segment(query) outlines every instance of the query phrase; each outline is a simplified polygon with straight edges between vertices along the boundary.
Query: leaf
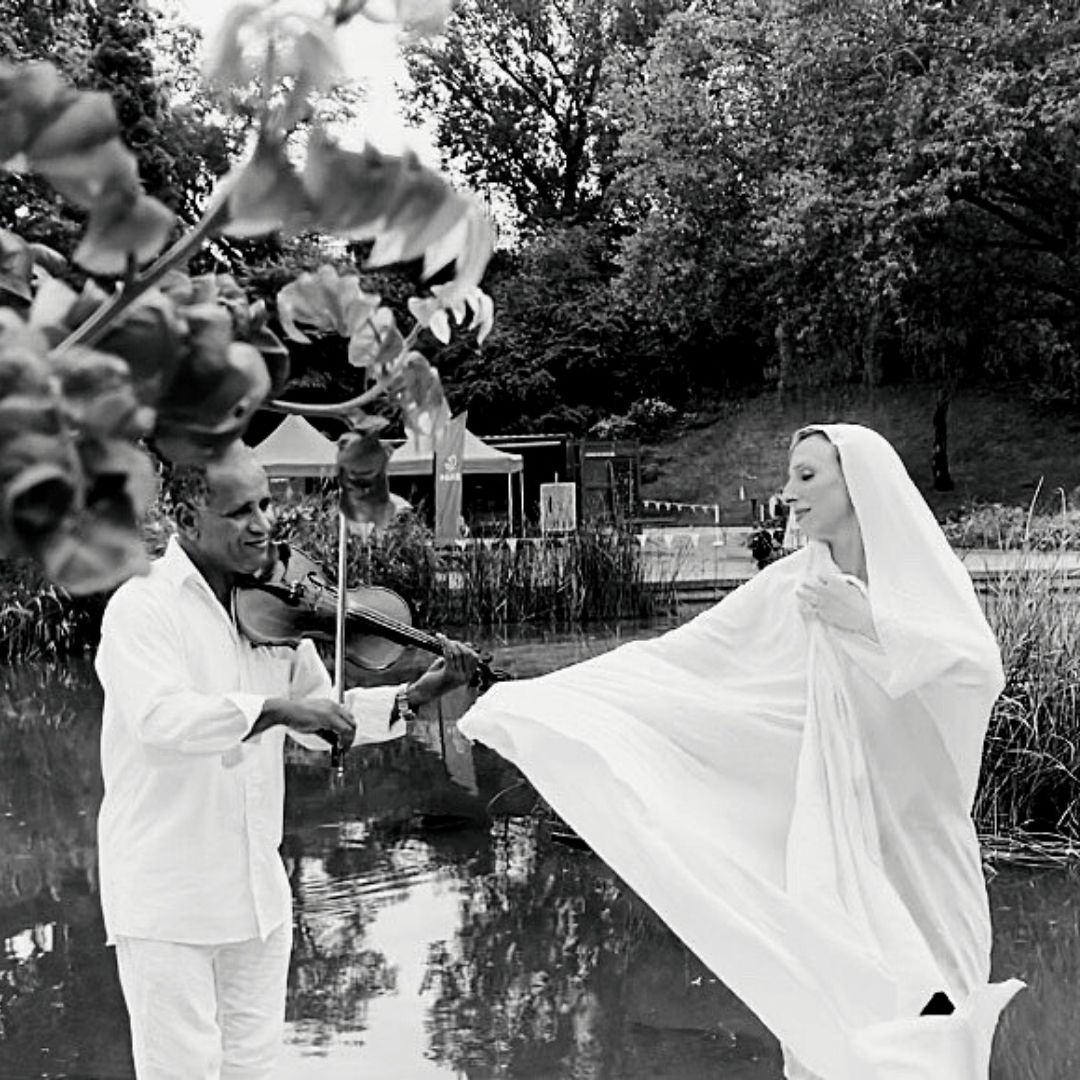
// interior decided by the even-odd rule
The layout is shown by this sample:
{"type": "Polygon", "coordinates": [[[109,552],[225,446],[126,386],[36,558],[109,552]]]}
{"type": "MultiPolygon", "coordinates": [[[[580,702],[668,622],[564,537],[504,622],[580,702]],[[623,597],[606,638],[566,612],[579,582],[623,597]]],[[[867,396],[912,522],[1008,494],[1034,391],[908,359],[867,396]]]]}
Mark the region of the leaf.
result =
{"type": "Polygon", "coordinates": [[[447,311],[451,312],[460,326],[476,326],[478,343],[482,343],[491,331],[494,317],[494,306],[490,297],[477,287],[466,288],[463,283],[456,280],[448,284],[433,287],[431,296],[427,298],[410,298],[408,302],[409,311],[420,325],[427,327],[443,345],[449,342],[451,334],[447,311]]]}
{"type": "Polygon", "coordinates": [[[157,494],[158,485],[154,469],[145,453],[132,443],[124,439],[84,439],[80,444],[80,455],[84,471],[90,479],[84,498],[86,508],[101,519],[119,527],[135,529],[151,506],[157,494]]]}
{"type": "Polygon", "coordinates": [[[54,373],[59,380],[64,410],[70,421],[80,433],[100,437],[141,438],[148,434],[153,424],[153,411],[140,404],[136,397],[128,365],[117,357],[88,348],[77,347],[68,350],[54,361],[54,373]]]}
{"type": "Polygon", "coordinates": [[[69,264],[67,258],[52,248],[42,243],[34,242],[29,245],[35,266],[41,267],[53,276],[58,275],[66,271],[69,264]]]}
{"type": "Polygon", "coordinates": [[[37,462],[24,468],[4,485],[1,535],[6,541],[5,546],[10,553],[36,556],[43,541],[56,531],[75,503],[76,491],[70,471],[65,465],[46,462],[37,462]]]}
{"type": "Polygon", "coordinates": [[[137,163],[130,151],[117,139],[112,139],[83,152],[53,157],[36,169],[62,194],[77,205],[93,212],[103,199],[115,203],[133,202],[139,191],[137,163]]]}
{"type": "Polygon", "coordinates": [[[449,419],[449,409],[437,371],[422,354],[412,351],[407,354],[395,375],[394,381],[388,388],[389,395],[399,408],[406,427],[418,435],[427,437],[437,433],[449,419]]]}
{"type": "Polygon", "coordinates": [[[160,403],[153,439],[163,456],[176,463],[198,463],[213,460],[241,435],[253,414],[267,397],[271,387],[270,376],[260,353],[253,345],[229,340],[228,313],[215,305],[199,305],[201,323],[195,326],[192,340],[193,352],[160,403]],[[226,321],[224,327],[214,313],[226,321]]]}
{"type": "Polygon", "coordinates": [[[454,279],[466,288],[479,285],[494,248],[494,231],[486,214],[474,203],[470,203],[468,210],[448,232],[424,252],[423,273],[425,278],[430,277],[450,263],[455,262],[454,279]]]}
{"type": "Polygon", "coordinates": [[[118,276],[125,272],[130,255],[140,266],[155,257],[167,241],[175,222],[175,215],[156,199],[140,193],[131,204],[123,200],[106,201],[92,211],[87,230],[74,255],[75,262],[91,273],[118,276]]]}
{"type": "Polygon", "coordinates": [[[54,530],[77,501],[79,479],[74,470],[64,437],[36,432],[23,432],[3,442],[3,451],[0,455],[0,547],[8,554],[33,554],[44,537],[54,530]]]}
{"type": "Polygon", "coordinates": [[[287,4],[245,4],[235,5],[225,16],[208,51],[204,71],[209,81],[225,91],[244,92],[251,83],[257,84],[265,96],[284,89],[285,104],[272,114],[277,132],[284,133],[305,117],[307,99],[312,92],[330,90],[342,77],[342,69],[334,43],[332,22],[318,15],[305,13],[287,4]]]}
{"type": "Polygon", "coordinates": [[[403,174],[403,158],[383,154],[369,144],[362,152],[344,151],[323,133],[316,133],[312,137],[302,179],[312,204],[317,223],[326,231],[345,238],[366,239],[373,236],[395,197],[403,174]]]}
{"type": "Polygon", "coordinates": [[[33,300],[31,281],[33,258],[30,246],[18,235],[6,229],[0,229],[0,294],[4,293],[28,304],[33,300]]]}
{"type": "Polygon", "coordinates": [[[397,327],[393,312],[388,307],[380,307],[364,322],[357,327],[349,341],[348,362],[354,366],[367,368],[378,378],[378,372],[403,351],[404,341],[397,327]]]}
{"type": "Polygon", "coordinates": [[[447,186],[441,203],[427,214],[426,218],[418,218],[407,227],[403,223],[396,227],[390,224],[390,214],[386,226],[387,232],[380,235],[368,257],[367,265],[388,265],[395,262],[410,261],[423,255],[456,227],[468,211],[470,205],[467,199],[447,186]]]}
{"type": "Polygon", "coordinates": [[[125,271],[130,255],[143,264],[159,252],[173,226],[174,216],[164,205],[142,193],[135,158],[117,137],[118,125],[113,105],[107,94],[75,90],[65,85],[51,64],[31,64],[18,67],[0,63],[0,161],[41,174],[64,196],[91,213],[88,228],[74,258],[82,267],[93,273],[119,275],[125,271]]]}
{"type": "Polygon", "coordinates": [[[112,100],[105,92],[76,91],[66,87],[58,99],[64,105],[56,118],[33,137],[24,151],[31,166],[40,169],[43,164],[51,159],[84,153],[103,143],[111,141],[118,135],[120,129],[112,100]]]}
{"type": "Polygon", "coordinates": [[[213,38],[206,48],[203,69],[204,75],[208,81],[225,87],[242,86],[254,80],[258,73],[246,59],[242,39],[243,34],[261,15],[265,5],[261,3],[235,3],[227,9],[213,38]]]}
{"type": "Polygon", "coordinates": [[[151,289],[125,310],[98,343],[100,351],[120,357],[127,363],[136,397],[143,404],[154,405],[175,379],[187,355],[186,327],[181,310],[161,289],[151,289]]]}
{"type": "Polygon", "coordinates": [[[344,22],[360,14],[373,22],[398,24],[419,32],[433,34],[441,30],[444,26],[452,8],[452,0],[340,0],[335,13],[338,21],[344,22]]]}
{"type": "Polygon", "coordinates": [[[323,264],[316,273],[305,272],[279,292],[277,298],[278,317],[286,334],[290,339],[307,344],[311,340],[296,324],[301,323],[320,333],[332,332],[347,337],[351,336],[355,328],[365,322],[378,307],[380,300],[379,296],[361,291],[358,276],[350,274],[341,275],[331,266],[323,264]]]}
{"type": "Polygon", "coordinates": [[[389,454],[375,432],[367,431],[346,433],[338,440],[337,474],[340,496],[340,508],[347,520],[353,523],[368,523],[381,528],[393,518],[395,511],[390,497],[387,474],[389,454]]]}
{"type": "Polygon", "coordinates": [[[61,421],[56,405],[52,398],[42,393],[9,393],[0,400],[0,448],[4,440],[26,433],[34,433],[55,437],[60,434],[61,421]]]}
{"type": "Polygon", "coordinates": [[[426,249],[452,229],[468,209],[467,201],[455,193],[441,177],[423,166],[414,155],[408,153],[403,160],[395,197],[386,210],[375,244],[366,261],[366,266],[375,267],[414,259],[423,255],[426,249]]]}
{"type": "Polygon", "coordinates": [[[257,348],[266,366],[270,380],[271,386],[268,397],[276,397],[283,391],[289,380],[291,363],[288,350],[278,337],[265,326],[251,334],[250,343],[257,348]]]}
{"type": "Polygon", "coordinates": [[[226,235],[239,236],[254,236],[281,229],[296,231],[304,228],[311,218],[309,199],[303,183],[286,154],[283,142],[277,139],[261,138],[251,158],[222,182],[227,188],[227,218],[220,231],[226,235]]]}
{"type": "Polygon", "coordinates": [[[99,286],[91,279],[87,279],[76,301],[68,313],[66,320],[68,329],[72,330],[78,327],[109,299],[109,294],[99,286]]]}
{"type": "Polygon", "coordinates": [[[65,282],[50,277],[40,285],[34,297],[28,315],[29,323],[43,331],[51,327],[66,336],[66,323],[80,296],[65,282]]]}
{"type": "Polygon", "coordinates": [[[10,335],[1,335],[0,340],[0,402],[14,394],[45,395],[49,390],[49,370],[43,354],[22,341],[10,341],[10,335]]]}
{"type": "MultiPolygon", "coordinates": [[[[58,113],[57,103],[68,89],[54,66],[43,62],[33,63],[17,66],[0,61],[0,162],[14,168],[13,159],[21,158],[27,145],[58,113]]],[[[18,161],[21,168],[25,163],[18,161]]]]}
{"type": "Polygon", "coordinates": [[[140,535],[135,529],[120,528],[93,515],[84,515],[74,521],[69,529],[58,529],[41,548],[37,556],[49,580],[77,596],[110,590],[133,576],[149,571],[149,560],[140,535]]]}

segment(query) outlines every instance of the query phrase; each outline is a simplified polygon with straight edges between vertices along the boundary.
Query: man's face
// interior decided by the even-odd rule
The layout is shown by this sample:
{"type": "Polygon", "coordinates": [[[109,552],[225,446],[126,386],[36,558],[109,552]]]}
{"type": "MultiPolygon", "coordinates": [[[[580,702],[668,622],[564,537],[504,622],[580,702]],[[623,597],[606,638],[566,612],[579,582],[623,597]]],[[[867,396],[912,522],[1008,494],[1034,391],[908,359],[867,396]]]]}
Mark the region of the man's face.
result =
{"type": "Polygon", "coordinates": [[[205,504],[192,508],[192,524],[188,531],[188,538],[206,566],[228,574],[253,574],[264,568],[269,559],[271,532],[274,522],[274,514],[267,478],[262,468],[251,458],[241,457],[208,468],[209,490],[205,504]]]}

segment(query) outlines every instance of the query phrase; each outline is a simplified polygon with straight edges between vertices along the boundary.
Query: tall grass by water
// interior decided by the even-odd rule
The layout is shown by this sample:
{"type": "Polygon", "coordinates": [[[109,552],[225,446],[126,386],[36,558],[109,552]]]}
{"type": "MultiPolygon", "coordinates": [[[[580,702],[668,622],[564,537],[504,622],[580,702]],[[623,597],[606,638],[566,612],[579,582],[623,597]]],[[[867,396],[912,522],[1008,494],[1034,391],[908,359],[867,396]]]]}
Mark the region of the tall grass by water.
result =
{"type": "Polygon", "coordinates": [[[1049,850],[1055,837],[1080,843],[1080,578],[1061,557],[1020,552],[1016,564],[996,581],[984,599],[988,617],[1001,648],[1007,683],[993,711],[985,748],[982,783],[976,806],[976,819],[982,831],[999,837],[1022,832],[1029,837],[1044,835],[1049,850]]]}
{"type": "MultiPolygon", "coordinates": [[[[640,546],[633,534],[622,528],[586,526],[573,535],[558,539],[487,538],[456,544],[434,545],[431,532],[412,515],[402,515],[378,536],[351,540],[348,585],[364,582],[394,588],[412,605],[416,622],[433,627],[449,625],[489,628],[534,624],[563,629],[588,623],[647,618],[664,611],[674,603],[674,583],[647,583],[640,546]]],[[[334,505],[309,499],[285,509],[280,520],[284,536],[329,568],[336,567],[337,523],[334,505]]]]}
{"type": "Polygon", "coordinates": [[[97,643],[105,598],[98,596],[77,598],[47,581],[29,562],[0,559],[0,661],[9,662],[25,659],[61,657],[85,651],[97,643]]]}
{"type": "MultiPolygon", "coordinates": [[[[640,546],[631,531],[587,526],[574,535],[558,540],[487,538],[462,545],[434,545],[431,532],[413,514],[403,515],[375,538],[354,537],[350,543],[348,585],[375,584],[395,589],[410,603],[416,624],[434,629],[449,626],[489,629],[517,625],[569,628],[587,623],[649,618],[674,604],[674,582],[646,583],[640,546]]],[[[76,598],[46,581],[31,563],[0,560],[0,661],[63,656],[83,652],[96,645],[106,596],[76,598]]],[[[277,534],[294,546],[304,550],[333,573],[337,564],[337,498],[311,495],[282,508],[277,534]]],[[[168,531],[160,512],[147,525],[145,539],[152,556],[164,548],[168,531]]]]}

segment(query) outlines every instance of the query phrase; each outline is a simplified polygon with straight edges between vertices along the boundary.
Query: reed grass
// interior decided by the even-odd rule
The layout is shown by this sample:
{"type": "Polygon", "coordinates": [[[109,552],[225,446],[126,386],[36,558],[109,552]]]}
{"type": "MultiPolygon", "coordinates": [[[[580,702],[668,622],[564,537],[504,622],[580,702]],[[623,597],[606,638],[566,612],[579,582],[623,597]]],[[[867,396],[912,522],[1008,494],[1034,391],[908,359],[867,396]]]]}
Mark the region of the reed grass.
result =
{"type": "Polygon", "coordinates": [[[993,711],[984,750],[982,782],[974,813],[981,831],[1000,837],[1018,833],[1080,840],[1080,581],[1061,549],[1058,557],[1048,561],[1042,553],[1036,563],[1033,553],[1018,552],[1014,566],[997,578],[983,596],[987,617],[1001,647],[1006,683],[993,711]]]}
{"type": "Polygon", "coordinates": [[[82,652],[96,644],[99,636],[101,615],[104,609],[104,598],[98,596],[74,597],[49,582],[28,562],[0,559],[0,661],[9,662],[26,659],[55,658],[82,652]]]}
{"type": "MultiPolygon", "coordinates": [[[[504,537],[437,546],[430,531],[412,515],[403,515],[378,535],[367,539],[354,538],[350,544],[349,586],[364,583],[390,586],[409,602],[418,623],[493,628],[524,624],[559,627],[653,616],[674,602],[674,583],[647,583],[639,544],[632,532],[588,526],[571,536],[539,542],[504,537]]],[[[281,520],[282,535],[332,570],[336,564],[337,530],[335,509],[310,499],[284,510],[281,520]]]]}

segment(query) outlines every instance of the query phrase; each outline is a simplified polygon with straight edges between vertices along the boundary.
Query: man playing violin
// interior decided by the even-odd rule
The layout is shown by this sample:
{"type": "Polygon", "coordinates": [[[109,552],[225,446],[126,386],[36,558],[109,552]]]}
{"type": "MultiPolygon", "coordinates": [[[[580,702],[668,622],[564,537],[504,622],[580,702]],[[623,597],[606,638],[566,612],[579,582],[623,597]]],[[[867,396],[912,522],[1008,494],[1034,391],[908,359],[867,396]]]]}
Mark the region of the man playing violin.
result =
{"type": "Polygon", "coordinates": [[[443,638],[443,653],[420,678],[402,687],[357,688],[346,692],[343,706],[333,700],[329,675],[310,640],[293,646],[254,646],[239,634],[230,612],[234,581],[259,571],[269,558],[274,515],[267,478],[248,448],[238,444],[220,463],[173,469],[164,482],[173,502],[176,534],[148,574],[121,585],[107,606],[95,665],[105,693],[101,748],[105,790],[98,826],[101,894],[108,942],[115,946],[120,979],[130,1017],[136,1073],[141,1080],[167,1078],[266,1077],[272,1072],[282,1035],[292,926],[290,889],[278,851],[282,833],[284,785],[283,749],[285,733],[308,748],[329,749],[320,732],[331,733],[344,747],[402,736],[413,709],[471,681],[480,658],[470,646],[443,638]]]}

